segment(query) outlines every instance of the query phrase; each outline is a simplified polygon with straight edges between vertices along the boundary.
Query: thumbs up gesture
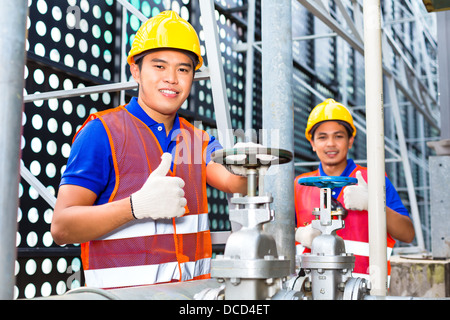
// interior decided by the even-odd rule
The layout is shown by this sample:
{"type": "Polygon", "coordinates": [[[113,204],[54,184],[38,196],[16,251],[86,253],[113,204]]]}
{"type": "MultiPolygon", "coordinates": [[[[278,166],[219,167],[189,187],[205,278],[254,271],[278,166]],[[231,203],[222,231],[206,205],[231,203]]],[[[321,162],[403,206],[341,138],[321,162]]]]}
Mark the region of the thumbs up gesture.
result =
{"type": "Polygon", "coordinates": [[[133,214],[136,219],[150,218],[155,219],[173,218],[182,216],[185,212],[185,208],[187,201],[184,197],[184,192],[182,188],[186,185],[180,177],[166,176],[171,166],[172,156],[170,153],[164,153],[161,158],[161,163],[149,176],[147,180],[141,189],[130,196],[130,200],[133,214]]]}
{"type": "Polygon", "coordinates": [[[367,183],[362,176],[361,172],[357,170],[356,176],[358,183],[355,185],[348,186],[344,188],[344,204],[347,209],[354,210],[362,211],[364,210],[368,210],[368,187],[367,183]]]}

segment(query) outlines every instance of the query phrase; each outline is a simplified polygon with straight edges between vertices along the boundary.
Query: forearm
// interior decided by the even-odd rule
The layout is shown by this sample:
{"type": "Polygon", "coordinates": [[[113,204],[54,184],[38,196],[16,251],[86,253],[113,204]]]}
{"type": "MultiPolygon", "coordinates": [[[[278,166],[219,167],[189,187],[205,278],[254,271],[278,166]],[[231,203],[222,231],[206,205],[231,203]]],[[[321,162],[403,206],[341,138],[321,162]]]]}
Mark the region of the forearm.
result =
{"type": "Polygon", "coordinates": [[[414,227],[410,218],[407,216],[402,215],[387,207],[386,210],[386,216],[387,232],[394,238],[400,241],[409,243],[413,241],[415,234],[414,227]]]}
{"type": "Polygon", "coordinates": [[[51,231],[54,241],[58,244],[81,243],[96,239],[112,231],[130,221],[133,220],[129,198],[101,205],[95,206],[87,204],[75,205],[71,205],[63,201],[57,201],[55,208],[51,227],[51,231]]]}
{"type": "Polygon", "coordinates": [[[211,186],[220,190],[226,193],[238,193],[247,194],[247,178],[230,173],[223,165],[212,162],[210,162],[207,167],[206,172],[207,183],[211,186]]]}
{"type": "Polygon", "coordinates": [[[247,178],[245,177],[240,176],[232,174],[228,177],[228,184],[227,182],[228,189],[227,193],[239,193],[244,195],[247,194],[247,178]]]}

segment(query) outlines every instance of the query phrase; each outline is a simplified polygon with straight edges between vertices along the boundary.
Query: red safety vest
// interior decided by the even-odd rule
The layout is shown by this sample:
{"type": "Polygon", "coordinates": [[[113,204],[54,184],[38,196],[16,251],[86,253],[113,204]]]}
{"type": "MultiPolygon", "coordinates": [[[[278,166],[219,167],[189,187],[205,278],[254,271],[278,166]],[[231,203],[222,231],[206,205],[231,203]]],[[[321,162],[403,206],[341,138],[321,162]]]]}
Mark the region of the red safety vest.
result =
{"type": "MultiPolygon", "coordinates": [[[[353,271],[353,276],[368,278],[369,270],[369,255],[368,222],[368,211],[357,211],[348,209],[348,214],[345,220],[345,228],[337,231],[336,234],[343,238],[347,252],[355,254],[355,267],[353,271]]],[[[320,176],[319,169],[311,172],[297,176],[295,180],[295,206],[297,222],[297,227],[302,227],[311,222],[315,217],[312,213],[313,208],[320,208],[320,188],[305,186],[298,184],[298,179],[303,177],[320,176]]],[[[390,275],[390,266],[389,259],[396,241],[387,233],[387,248],[388,270],[388,275],[390,275]]],[[[356,172],[361,171],[363,177],[367,182],[367,168],[356,165],[355,169],[348,177],[356,177],[356,172]]],[[[304,248],[300,243],[296,242],[297,252],[299,254],[311,251],[310,249],[304,248]]],[[[344,186],[336,199],[344,206],[343,195],[344,186]]]]}
{"type": "MultiPolygon", "coordinates": [[[[179,218],[155,220],[149,219],[135,220],[98,239],[81,244],[81,256],[87,285],[102,288],[112,288],[210,278],[210,262],[212,254],[211,238],[209,229],[208,208],[206,193],[206,165],[204,157],[209,138],[206,132],[198,129],[180,117],[180,132],[177,136],[173,170],[167,174],[182,178],[186,183],[184,190],[187,201],[186,214],[179,218]]],[[[160,165],[162,150],[157,139],[147,125],[131,114],[122,106],[116,108],[93,114],[86,121],[81,130],[87,122],[97,118],[103,123],[109,138],[116,177],[116,183],[109,202],[125,198],[141,188],[152,171],[160,165]]]]}

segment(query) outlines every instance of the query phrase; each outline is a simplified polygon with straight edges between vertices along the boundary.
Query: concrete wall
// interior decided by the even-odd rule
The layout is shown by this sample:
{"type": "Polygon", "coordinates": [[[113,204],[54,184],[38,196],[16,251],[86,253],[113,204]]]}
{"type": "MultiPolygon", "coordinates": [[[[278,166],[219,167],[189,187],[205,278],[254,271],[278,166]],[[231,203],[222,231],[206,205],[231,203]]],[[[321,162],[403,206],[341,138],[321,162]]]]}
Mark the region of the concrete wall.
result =
{"type": "Polygon", "coordinates": [[[450,259],[444,260],[437,260],[398,256],[391,257],[391,277],[389,295],[394,296],[409,296],[416,297],[437,298],[450,297],[450,259]]]}

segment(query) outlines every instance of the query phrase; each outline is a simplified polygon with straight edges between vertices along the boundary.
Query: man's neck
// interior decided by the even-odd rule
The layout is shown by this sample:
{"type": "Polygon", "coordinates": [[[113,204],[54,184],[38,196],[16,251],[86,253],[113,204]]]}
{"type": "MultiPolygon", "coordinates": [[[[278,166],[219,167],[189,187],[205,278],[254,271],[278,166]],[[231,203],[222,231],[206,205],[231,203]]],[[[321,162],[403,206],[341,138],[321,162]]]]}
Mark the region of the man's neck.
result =
{"type": "Polygon", "coordinates": [[[347,165],[347,161],[344,161],[346,162],[336,165],[327,165],[322,163],[322,169],[326,175],[331,176],[340,176],[344,171],[347,165]]]}
{"type": "Polygon", "coordinates": [[[168,135],[172,129],[173,127],[174,121],[176,114],[167,115],[160,113],[145,105],[142,100],[138,99],[138,102],[141,107],[152,119],[158,123],[163,123],[166,131],[166,135],[168,135]]]}

